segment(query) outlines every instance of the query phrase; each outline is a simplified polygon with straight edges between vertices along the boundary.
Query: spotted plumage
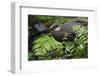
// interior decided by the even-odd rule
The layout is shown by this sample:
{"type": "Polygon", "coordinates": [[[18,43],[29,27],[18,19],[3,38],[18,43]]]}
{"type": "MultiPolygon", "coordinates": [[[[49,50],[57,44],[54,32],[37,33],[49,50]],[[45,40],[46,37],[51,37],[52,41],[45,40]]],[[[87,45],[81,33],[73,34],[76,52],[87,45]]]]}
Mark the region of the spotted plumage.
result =
{"type": "Polygon", "coordinates": [[[75,37],[75,31],[73,30],[73,26],[79,25],[80,26],[87,26],[87,20],[78,19],[74,19],[74,20],[67,22],[62,25],[56,25],[58,24],[51,26],[52,28],[51,27],[52,31],[53,29],[52,34],[55,38],[56,39],[60,40],[61,42],[62,40],[65,34],[66,35],[70,38],[69,39],[73,38],[72,39],[75,37]]]}

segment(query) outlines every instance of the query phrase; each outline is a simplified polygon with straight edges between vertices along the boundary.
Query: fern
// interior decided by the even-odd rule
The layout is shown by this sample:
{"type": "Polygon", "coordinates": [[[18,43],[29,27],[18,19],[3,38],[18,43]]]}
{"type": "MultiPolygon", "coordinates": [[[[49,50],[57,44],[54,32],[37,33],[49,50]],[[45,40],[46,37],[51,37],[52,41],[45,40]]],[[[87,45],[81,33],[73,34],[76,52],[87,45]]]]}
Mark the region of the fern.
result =
{"type": "Polygon", "coordinates": [[[88,48],[87,50],[88,46],[88,31],[87,26],[82,26],[78,25],[73,27],[73,31],[75,32],[76,36],[73,41],[69,41],[68,42],[67,37],[66,35],[63,39],[65,40],[62,42],[58,42],[58,41],[54,39],[54,37],[49,34],[45,34],[40,36],[36,39],[33,41],[32,46],[32,51],[33,52],[29,53],[29,60],[46,60],[55,59],[59,59],[63,58],[61,59],[77,58],[87,58],[88,56],[88,48]]]}
{"type": "MultiPolygon", "coordinates": [[[[70,42],[72,41],[69,41],[65,42],[65,47],[64,45],[65,49],[66,56],[70,56],[70,57],[75,58],[87,58],[88,55],[87,54],[88,49],[87,51],[88,45],[88,31],[87,27],[78,25],[76,26],[74,26],[73,29],[75,32],[76,36],[74,40],[75,41],[70,42]]],[[[69,58],[69,57],[68,57],[68,58],[69,58]]]]}
{"type": "MultiPolygon", "coordinates": [[[[34,41],[33,41],[32,45],[33,43],[32,51],[33,49],[33,54],[36,56],[40,57],[41,56],[43,59],[43,57],[48,58],[50,58],[48,54],[49,52],[55,50],[53,51],[57,51],[57,49],[62,49],[63,47],[62,43],[59,42],[55,40],[52,36],[48,35],[43,35],[41,36],[34,41]]],[[[40,58],[40,59],[41,59],[41,58],[40,58]]]]}
{"type": "Polygon", "coordinates": [[[79,27],[79,29],[76,28],[73,29],[76,31],[76,37],[74,41],[77,48],[78,52],[77,51],[75,57],[78,57],[78,58],[80,57],[81,58],[83,57],[83,58],[86,58],[88,56],[88,49],[87,49],[88,48],[88,30],[87,27],[84,26],[82,27],[81,26],[76,26],[76,27],[79,27]],[[77,30],[77,31],[76,30],[77,30]],[[79,56],[79,57],[78,56],[79,56]]]}

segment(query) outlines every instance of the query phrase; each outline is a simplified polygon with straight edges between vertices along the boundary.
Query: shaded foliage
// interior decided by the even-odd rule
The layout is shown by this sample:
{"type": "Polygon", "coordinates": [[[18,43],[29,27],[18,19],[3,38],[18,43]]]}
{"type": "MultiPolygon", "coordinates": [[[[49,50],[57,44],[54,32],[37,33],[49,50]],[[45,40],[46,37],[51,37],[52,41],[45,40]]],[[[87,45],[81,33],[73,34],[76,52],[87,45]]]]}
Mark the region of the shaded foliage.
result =
{"type": "MultiPolygon", "coordinates": [[[[74,28],[72,28],[75,34],[75,36],[71,42],[69,39],[67,38],[69,38],[67,34],[66,33],[62,39],[63,41],[61,42],[57,41],[52,35],[49,31],[49,33],[43,33],[38,36],[34,38],[35,37],[32,37],[31,42],[30,44],[32,48],[30,50],[29,48],[28,56],[28,60],[45,60],[60,59],[66,59],[81,58],[87,58],[88,56],[88,30],[87,26],[83,26],[78,25],[74,26],[72,27],[74,28]]],[[[44,23],[45,26],[49,28],[52,24],[56,24],[55,23],[60,25],[65,23],[65,22],[69,21],[74,18],[77,18],[75,17],[70,17],[54,16],[34,16],[34,20],[32,24],[37,24],[35,23],[40,22],[44,23]]],[[[29,25],[31,25],[32,26],[30,22],[29,25]]],[[[30,40],[30,37],[29,38],[30,40]]]]}

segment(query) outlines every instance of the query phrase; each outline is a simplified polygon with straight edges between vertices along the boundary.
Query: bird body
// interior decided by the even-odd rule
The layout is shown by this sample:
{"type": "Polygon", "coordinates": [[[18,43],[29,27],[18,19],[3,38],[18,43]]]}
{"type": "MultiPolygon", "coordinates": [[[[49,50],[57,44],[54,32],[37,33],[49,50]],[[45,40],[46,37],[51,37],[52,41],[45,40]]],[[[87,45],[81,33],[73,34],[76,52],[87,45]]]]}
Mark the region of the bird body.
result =
{"type": "Polygon", "coordinates": [[[73,26],[79,25],[80,26],[86,26],[87,25],[87,21],[83,20],[83,21],[80,19],[74,19],[74,20],[67,22],[62,25],[56,25],[58,24],[51,26],[53,31],[51,33],[55,38],[56,39],[60,41],[62,41],[64,36],[66,35],[70,38],[69,39],[73,39],[74,36],[75,38],[75,31],[73,30],[73,26]],[[72,37],[73,38],[71,38],[71,37],[72,37]]]}

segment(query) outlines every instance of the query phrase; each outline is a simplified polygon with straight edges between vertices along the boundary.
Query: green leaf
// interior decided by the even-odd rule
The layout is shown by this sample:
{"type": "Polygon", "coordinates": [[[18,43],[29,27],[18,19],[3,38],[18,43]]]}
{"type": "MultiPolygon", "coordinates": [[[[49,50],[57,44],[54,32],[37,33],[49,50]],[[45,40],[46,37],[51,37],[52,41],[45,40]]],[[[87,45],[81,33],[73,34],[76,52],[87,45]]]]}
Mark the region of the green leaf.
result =
{"type": "MultiPolygon", "coordinates": [[[[35,41],[33,41],[33,46],[32,46],[32,50],[35,56],[44,56],[44,57],[48,57],[46,55],[48,55],[48,52],[50,52],[50,51],[55,50],[56,52],[57,50],[54,49],[61,49],[64,46],[62,45],[63,44],[55,40],[53,37],[49,35],[43,35],[39,37],[35,41]]],[[[41,58],[41,57],[38,57],[41,58]]],[[[42,57],[42,58],[44,58],[42,57]]],[[[60,51],[60,50],[59,51],[60,51]]]]}

